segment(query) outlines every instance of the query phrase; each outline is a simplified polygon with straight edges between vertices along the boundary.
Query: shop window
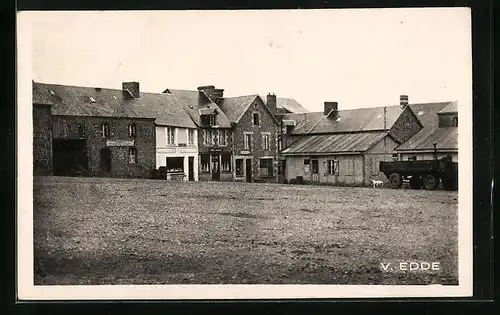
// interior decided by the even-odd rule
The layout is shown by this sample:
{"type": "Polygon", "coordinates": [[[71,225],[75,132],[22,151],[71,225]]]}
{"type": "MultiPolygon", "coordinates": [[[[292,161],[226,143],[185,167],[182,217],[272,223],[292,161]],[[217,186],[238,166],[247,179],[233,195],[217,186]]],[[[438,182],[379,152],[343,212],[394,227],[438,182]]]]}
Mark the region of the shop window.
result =
{"type": "Polygon", "coordinates": [[[177,173],[185,171],[184,170],[184,157],[168,157],[167,156],[166,161],[167,172],[177,172],[177,173]]]}
{"type": "Polygon", "coordinates": [[[230,155],[225,154],[221,156],[221,171],[224,172],[230,172],[231,170],[231,164],[230,155]]]}
{"type": "Polygon", "coordinates": [[[236,172],[236,176],[238,176],[242,177],[244,174],[243,166],[244,164],[244,160],[242,159],[236,159],[235,162],[236,172]]]}
{"type": "Polygon", "coordinates": [[[106,138],[109,137],[110,133],[110,128],[108,123],[102,123],[101,126],[101,133],[102,137],[106,138]]]}
{"type": "Polygon", "coordinates": [[[137,162],[137,149],[135,148],[129,148],[128,153],[128,159],[130,164],[136,164],[137,162]]]}
{"type": "Polygon", "coordinates": [[[260,161],[260,175],[263,176],[273,176],[273,159],[271,158],[261,158],[260,161]]]}
{"type": "Polygon", "coordinates": [[[210,155],[206,154],[202,155],[201,156],[201,171],[209,173],[210,171],[210,155]]]}
{"type": "Polygon", "coordinates": [[[134,123],[132,123],[128,125],[128,133],[129,137],[136,137],[136,124],[134,123]]]}

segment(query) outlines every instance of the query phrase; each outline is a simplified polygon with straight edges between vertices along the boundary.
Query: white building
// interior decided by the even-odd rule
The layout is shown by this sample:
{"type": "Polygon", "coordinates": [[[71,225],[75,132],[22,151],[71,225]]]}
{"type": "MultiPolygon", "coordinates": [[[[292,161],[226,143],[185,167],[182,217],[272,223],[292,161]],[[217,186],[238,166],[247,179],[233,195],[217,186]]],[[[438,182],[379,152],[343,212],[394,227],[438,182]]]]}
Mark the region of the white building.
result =
{"type": "Polygon", "coordinates": [[[162,166],[167,168],[167,179],[180,179],[188,181],[198,181],[198,140],[197,129],[191,126],[162,126],[156,125],[156,169],[162,166]]]}

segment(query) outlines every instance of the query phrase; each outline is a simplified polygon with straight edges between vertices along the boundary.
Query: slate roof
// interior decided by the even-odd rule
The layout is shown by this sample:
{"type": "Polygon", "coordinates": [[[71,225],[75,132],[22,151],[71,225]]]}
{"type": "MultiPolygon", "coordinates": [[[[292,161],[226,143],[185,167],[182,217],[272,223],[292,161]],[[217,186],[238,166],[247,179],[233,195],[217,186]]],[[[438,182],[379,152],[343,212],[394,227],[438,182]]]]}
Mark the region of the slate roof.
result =
{"type": "Polygon", "coordinates": [[[458,150],[458,127],[449,127],[445,128],[429,128],[423,129],[416,134],[408,140],[396,148],[396,151],[426,151],[435,149],[434,148],[432,143],[436,143],[436,148],[439,150],[458,150]]]}
{"type": "Polygon", "coordinates": [[[240,120],[243,115],[259,96],[254,94],[255,95],[250,95],[234,97],[226,97],[220,100],[218,104],[221,109],[227,116],[231,122],[236,123],[240,120]]]}
{"type": "MultiPolygon", "coordinates": [[[[217,120],[218,126],[222,128],[231,128],[231,122],[217,104],[213,102],[207,97],[204,92],[201,96],[199,91],[187,90],[168,89],[164,90],[169,92],[173,95],[181,102],[185,110],[196,125],[201,126],[200,115],[200,109],[205,108],[211,108],[216,109],[218,113],[217,120]]],[[[167,92],[163,94],[169,95],[167,92]]]]}
{"type": "MultiPolygon", "coordinates": [[[[277,97],[276,101],[277,103],[277,113],[279,114],[296,113],[304,113],[309,112],[308,110],[304,108],[301,104],[294,99],[290,98],[283,98],[277,97]]],[[[267,97],[261,95],[260,97],[264,102],[267,106],[267,97]]]]}
{"type": "Polygon", "coordinates": [[[440,111],[438,112],[441,113],[458,113],[458,109],[457,102],[450,102],[447,106],[440,111]]]}
{"type": "Polygon", "coordinates": [[[39,83],[34,83],[33,90],[33,102],[37,101],[38,97],[46,98],[52,102],[52,115],[86,116],[115,117],[144,118],[148,118],[155,119],[155,124],[189,128],[196,128],[196,126],[184,110],[181,102],[171,95],[156,93],[140,93],[140,98],[131,100],[127,93],[120,89],[97,88],[76,86],[63,85],[39,83]]]}
{"type": "Polygon", "coordinates": [[[430,103],[410,104],[409,106],[424,128],[438,128],[438,116],[437,114],[445,108],[449,106],[453,102],[439,102],[435,103],[430,103]]]}
{"type": "Polygon", "coordinates": [[[297,121],[297,126],[293,129],[293,134],[311,133],[309,134],[328,133],[357,132],[381,130],[386,130],[391,128],[401,114],[403,110],[399,105],[394,106],[387,106],[385,116],[386,116],[385,129],[384,126],[384,107],[379,107],[363,108],[347,110],[339,110],[335,116],[326,117],[323,112],[312,112],[301,114],[288,114],[283,116],[283,119],[293,119],[297,121]]]}
{"type": "Polygon", "coordinates": [[[349,133],[313,135],[305,136],[300,139],[282,151],[283,155],[303,155],[326,154],[352,153],[363,152],[367,150],[376,143],[382,139],[388,134],[387,131],[379,131],[377,132],[367,132],[349,133]]]}

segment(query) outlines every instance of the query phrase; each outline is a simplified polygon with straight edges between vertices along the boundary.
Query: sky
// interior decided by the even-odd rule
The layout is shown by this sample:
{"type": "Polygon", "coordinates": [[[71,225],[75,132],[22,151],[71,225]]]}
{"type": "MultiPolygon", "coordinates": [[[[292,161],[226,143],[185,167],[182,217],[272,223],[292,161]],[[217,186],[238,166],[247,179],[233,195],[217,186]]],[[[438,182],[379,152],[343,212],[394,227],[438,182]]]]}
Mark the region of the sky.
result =
{"type": "Polygon", "coordinates": [[[224,96],[273,93],[280,97],[294,98],[310,111],[322,111],[324,101],[337,101],[340,109],[393,105],[398,104],[400,94],[408,95],[410,103],[437,101],[457,101],[461,104],[472,103],[472,69],[470,11],[464,8],[434,8],[430,9],[303,10],[229,11],[192,11],[22,12],[18,23],[29,23],[31,30],[33,80],[46,83],[115,88],[121,88],[122,81],[138,81],[142,92],[163,92],[166,88],[195,90],[200,85],[214,85],[225,90],[224,96]]]}

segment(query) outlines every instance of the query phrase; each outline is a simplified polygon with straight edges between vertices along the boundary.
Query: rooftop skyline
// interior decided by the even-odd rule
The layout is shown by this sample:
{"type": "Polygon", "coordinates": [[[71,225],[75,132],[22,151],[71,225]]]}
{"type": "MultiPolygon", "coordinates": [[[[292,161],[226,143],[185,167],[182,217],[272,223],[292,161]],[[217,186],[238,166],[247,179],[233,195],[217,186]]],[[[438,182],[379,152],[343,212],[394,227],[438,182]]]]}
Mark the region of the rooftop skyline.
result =
{"type": "Polygon", "coordinates": [[[222,11],[67,12],[22,12],[20,18],[31,25],[33,78],[37,82],[121,89],[122,81],[139,81],[142,91],[160,93],[167,88],[193,90],[202,85],[214,85],[225,90],[223,95],[230,96],[273,93],[280,97],[293,98],[310,111],[322,111],[324,101],[337,101],[340,109],[346,109],[399,104],[399,94],[408,94],[410,103],[457,100],[461,104],[470,102],[472,93],[470,13],[467,9],[453,8],[429,9],[317,10],[222,11]]]}

